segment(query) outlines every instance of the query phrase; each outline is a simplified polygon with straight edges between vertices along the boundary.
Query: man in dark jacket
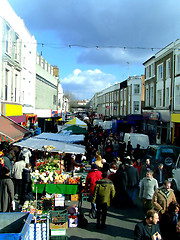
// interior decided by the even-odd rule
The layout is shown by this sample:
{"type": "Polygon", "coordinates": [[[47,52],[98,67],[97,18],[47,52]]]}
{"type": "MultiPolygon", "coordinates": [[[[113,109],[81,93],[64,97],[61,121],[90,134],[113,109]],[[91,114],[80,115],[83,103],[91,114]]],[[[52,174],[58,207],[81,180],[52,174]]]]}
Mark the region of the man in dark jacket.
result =
{"type": "Polygon", "coordinates": [[[158,223],[159,219],[158,213],[154,210],[149,210],[148,212],[147,210],[146,218],[141,222],[136,224],[134,231],[134,240],[161,240],[161,234],[158,223]]]}
{"type": "MultiPolygon", "coordinates": [[[[14,198],[14,185],[12,180],[10,176],[10,170],[5,166],[3,167],[2,168],[2,175],[0,179],[0,212],[9,212],[12,210],[12,206],[13,208],[15,207],[14,198]]],[[[14,208],[13,210],[15,210],[14,208]]]]}
{"type": "Polygon", "coordinates": [[[31,177],[30,172],[31,174],[31,165],[30,163],[26,163],[26,167],[23,169],[22,176],[22,193],[20,201],[21,205],[23,205],[25,201],[29,201],[33,200],[33,197],[31,183],[32,185],[31,177]]]}
{"type": "Polygon", "coordinates": [[[129,164],[126,169],[127,177],[127,190],[130,200],[130,204],[134,205],[135,203],[136,194],[139,182],[139,174],[137,168],[133,167],[133,162],[131,161],[130,160],[129,164]]]}
{"type": "Polygon", "coordinates": [[[105,224],[106,220],[107,210],[110,205],[111,200],[114,198],[115,194],[115,189],[113,184],[112,181],[107,178],[107,172],[103,172],[102,177],[102,179],[96,182],[96,185],[94,191],[92,200],[92,204],[95,204],[96,202],[97,214],[97,228],[105,228],[106,226],[105,224]]]}

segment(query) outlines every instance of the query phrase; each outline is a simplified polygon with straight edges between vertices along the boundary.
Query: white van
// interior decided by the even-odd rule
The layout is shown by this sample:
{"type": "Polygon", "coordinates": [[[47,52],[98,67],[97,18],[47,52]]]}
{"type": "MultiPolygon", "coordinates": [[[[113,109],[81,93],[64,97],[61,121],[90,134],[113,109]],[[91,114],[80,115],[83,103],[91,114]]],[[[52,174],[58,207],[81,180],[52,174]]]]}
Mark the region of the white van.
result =
{"type": "Polygon", "coordinates": [[[103,120],[101,119],[94,119],[93,122],[93,126],[97,126],[95,125],[99,126],[99,123],[103,123],[103,120]]]}
{"type": "Polygon", "coordinates": [[[140,149],[147,149],[150,143],[149,142],[149,136],[144,134],[134,133],[125,133],[124,137],[124,141],[126,144],[126,151],[127,149],[127,145],[129,140],[131,144],[133,149],[135,149],[137,146],[138,143],[140,145],[140,149]]]}
{"type": "Polygon", "coordinates": [[[104,130],[108,130],[112,129],[112,121],[104,121],[102,127],[104,130]]]}

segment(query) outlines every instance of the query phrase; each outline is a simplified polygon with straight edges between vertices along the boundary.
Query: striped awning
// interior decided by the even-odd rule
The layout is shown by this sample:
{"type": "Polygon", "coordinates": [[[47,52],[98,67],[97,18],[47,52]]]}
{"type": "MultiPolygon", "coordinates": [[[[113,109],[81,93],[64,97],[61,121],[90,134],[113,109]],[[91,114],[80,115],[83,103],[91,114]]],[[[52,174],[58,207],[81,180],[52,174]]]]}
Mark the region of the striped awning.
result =
{"type": "Polygon", "coordinates": [[[13,143],[18,141],[24,138],[26,136],[24,135],[29,135],[27,134],[31,132],[30,131],[18,124],[16,122],[9,118],[1,114],[0,117],[0,142],[4,142],[13,143]]]}
{"type": "Polygon", "coordinates": [[[12,138],[6,135],[1,132],[0,133],[0,142],[4,142],[13,143],[14,141],[12,138]]]}

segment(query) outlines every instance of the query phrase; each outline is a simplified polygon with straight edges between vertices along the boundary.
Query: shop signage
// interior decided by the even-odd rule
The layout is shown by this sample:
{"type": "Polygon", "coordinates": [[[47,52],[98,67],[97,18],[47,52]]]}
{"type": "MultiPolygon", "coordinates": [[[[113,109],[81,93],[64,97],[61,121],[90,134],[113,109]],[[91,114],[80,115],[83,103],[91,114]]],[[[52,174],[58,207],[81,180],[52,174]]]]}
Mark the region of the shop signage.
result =
{"type": "Polygon", "coordinates": [[[149,119],[152,120],[159,120],[160,118],[160,113],[151,113],[149,119]]]}
{"type": "Polygon", "coordinates": [[[110,109],[110,106],[106,106],[107,109],[110,109]]]}

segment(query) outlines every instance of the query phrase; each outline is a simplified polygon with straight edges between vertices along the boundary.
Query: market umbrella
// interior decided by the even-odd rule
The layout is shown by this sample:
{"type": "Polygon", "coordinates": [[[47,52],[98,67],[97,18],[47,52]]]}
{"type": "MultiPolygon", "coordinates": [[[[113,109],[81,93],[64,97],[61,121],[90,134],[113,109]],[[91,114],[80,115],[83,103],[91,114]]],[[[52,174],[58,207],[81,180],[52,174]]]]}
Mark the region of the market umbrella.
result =
{"type": "Polygon", "coordinates": [[[87,124],[76,117],[63,125],[66,125],[64,126],[69,125],[67,126],[74,125],[79,126],[85,128],[87,128],[87,124]]]}
{"type": "Polygon", "coordinates": [[[67,131],[71,131],[73,135],[74,134],[87,134],[88,132],[88,131],[81,127],[75,125],[71,125],[73,126],[70,126],[64,129],[67,131]]]}

